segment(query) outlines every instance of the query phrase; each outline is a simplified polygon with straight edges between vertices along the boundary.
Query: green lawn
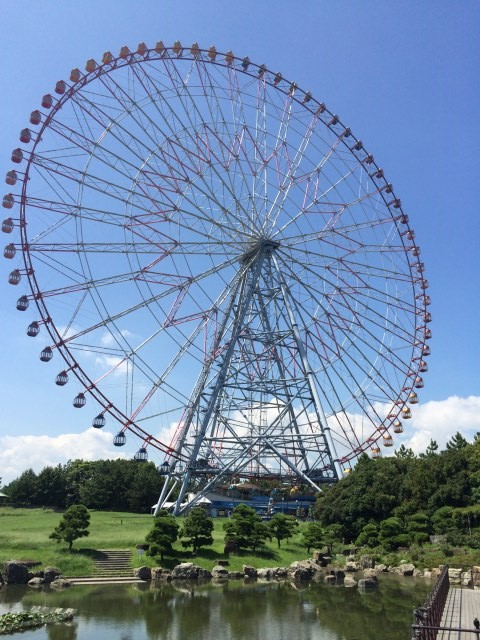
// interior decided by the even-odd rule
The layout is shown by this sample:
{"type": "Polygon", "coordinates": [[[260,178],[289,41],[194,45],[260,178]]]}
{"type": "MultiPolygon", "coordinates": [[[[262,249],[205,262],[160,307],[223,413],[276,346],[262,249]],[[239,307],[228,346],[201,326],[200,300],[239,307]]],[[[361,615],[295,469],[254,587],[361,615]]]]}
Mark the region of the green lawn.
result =
{"type": "MultiPolygon", "coordinates": [[[[151,516],[128,513],[91,511],[90,536],[74,541],[72,553],[68,552],[66,545],[49,539],[49,535],[62,519],[62,513],[47,509],[16,509],[9,507],[0,507],[0,564],[9,559],[41,561],[42,565],[59,567],[66,576],[91,575],[93,565],[91,558],[95,550],[108,548],[115,549],[131,549],[133,553],[133,566],[158,566],[159,560],[137,553],[135,545],[143,543],[153,521],[151,516]]],[[[283,541],[280,550],[276,541],[270,542],[255,555],[229,556],[229,570],[239,570],[245,563],[257,567],[288,566],[291,562],[309,557],[305,549],[300,546],[300,537],[301,525],[298,532],[288,541],[283,541]]],[[[170,558],[164,558],[163,567],[169,568],[182,561],[192,561],[205,568],[210,569],[217,563],[218,559],[224,559],[224,518],[215,518],[214,523],[214,545],[201,551],[194,558],[190,550],[184,550],[178,541],[175,546],[175,554],[170,558]]],[[[180,525],[183,518],[178,518],[180,525]]]]}

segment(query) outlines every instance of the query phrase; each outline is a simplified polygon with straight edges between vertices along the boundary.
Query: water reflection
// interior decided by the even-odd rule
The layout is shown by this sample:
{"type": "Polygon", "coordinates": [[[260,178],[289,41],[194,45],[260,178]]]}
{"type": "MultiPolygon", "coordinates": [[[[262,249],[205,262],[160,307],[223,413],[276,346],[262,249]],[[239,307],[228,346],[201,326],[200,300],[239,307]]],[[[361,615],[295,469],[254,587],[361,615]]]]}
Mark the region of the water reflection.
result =
{"type": "Polygon", "coordinates": [[[95,636],[107,640],[244,640],[310,640],[403,640],[410,635],[413,608],[423,602],[431,587],[431,582],[391,576],[381,576],[379,591],[362,593],[359,589],[313,583],[297,586],[284,582],[255,582],[247,585],[241,581],[232,581],[216,585],[191,583],[126,585],[76,586],[62,592],[36,591],[22,587],[8,587],[0,590],[0,612],[28,608],[36,605],[77,609],[74,624],[52,626],[22,634],[22,640],[47,640],[86,640],[95,636]]]}

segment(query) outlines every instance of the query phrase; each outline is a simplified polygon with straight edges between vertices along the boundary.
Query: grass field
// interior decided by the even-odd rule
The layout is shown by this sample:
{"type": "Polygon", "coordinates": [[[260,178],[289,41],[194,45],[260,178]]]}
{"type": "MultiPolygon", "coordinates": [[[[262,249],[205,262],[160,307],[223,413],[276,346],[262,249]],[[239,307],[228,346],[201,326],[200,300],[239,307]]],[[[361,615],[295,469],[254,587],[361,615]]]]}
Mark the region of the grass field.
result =
{"type": "MultiPolygon", "coordinates": [[[[75,541],[72,552],[68,552],[66,545],[49,539],[49,535],[61,520],[63,514],[49,509],[16,509],[9,507],[0,507],[0,563],[9,560],[32,560],[41,562],[43,566],[54,566],[60,568],[65,575],[71,576],[90,575],[93,569],[92,554],[98,549],[131,549],[133,553],[132,560],[133,566],[158,566],[159,560],[138,554],[135,545],[144,543],[146,535],[152,526],[152,516],[128,513],[91,511],[90,532],[89,536],[75,541]]],[[[256,567],[269,566],[288,566],[291,562],[308,557],[307,550],[300,545],[300,526],[297,534],[288,541],[283,541],[280,550],[276,541],[268,542],[265,547],[254,555],[229,556],[229,570],[239,570],[245,563],[256,567]]],[[[165,558],[162,564],[165,568],[169,568],[183,561],[193,561],[204,568],[211,569],[219,559],[224,559],[224,518],[215,518],[213,531],[214,543],[211,547],[201,550],[193,557],[191,551],[183,549],[178,541],[175,546],[172,558],[165,558]]],[[[180,525],[183,518],[178,518],[180,525]]]]}
{"type": "MultiPolygon", "coordinates": [[[[91,511],[90,536],[75,540],[72,552],[68,551],[67,546],[49,539],[49,535],[62,519],[62,513],[47,509],[18,509],[2,506],[0,510],[0,564],[8,560],[32,560],[41,562],[42,566],[56,566],[67,576],[80,576],[91,575],[93,570],[93,555],[97,549],[132,549],[132,567],[146,565],[152,567],[161,564],[158,559],[138,554],[135,545],[142,544],[153,523],[152,516],[128,513],[91,511]]],[[[451,548],[447,556],[439,545],[425,545],[379,556],[380,550],[364,550],[389,566],[407,562],[412,562],[419,568],[436,567],[442,564],[465,568],[478,563],[478,549],[462,548],[451,548]]],[[[310,557],[306,550],[301,544],[301,534],[305,524],[301,523],[295,535],[289,541],[283,541],[280,550],[275,539],[268,543],[254,555],[245,554],[228,557],[230,570],[240,570],[244,564],[260,567],[288,566],[294,561],[310,557]]],[[[161,565],[165,568],[171,568],[180,562],[191,561],[204,568],[211,569],[220,559],[224,559],[224,518],[215,518],[213,532],[214,542],[212,546],[199,551],[197,555],[192,556],[191,550],[184,550],[179,542],[175,543],[173,556],[165,558],[161,565]]],[[[344,559],[340,554],[335,560],[341,563],[344,559]]],[[[181,526],[182,520],[181,516],[178,520],[181,526]]]]}

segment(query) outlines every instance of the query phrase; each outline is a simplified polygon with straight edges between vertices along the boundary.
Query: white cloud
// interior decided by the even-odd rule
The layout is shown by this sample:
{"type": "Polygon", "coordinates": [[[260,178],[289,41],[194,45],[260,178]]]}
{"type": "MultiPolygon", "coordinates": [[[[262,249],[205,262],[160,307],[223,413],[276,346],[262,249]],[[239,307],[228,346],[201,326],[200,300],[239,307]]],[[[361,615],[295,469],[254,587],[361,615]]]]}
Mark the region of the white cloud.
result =
{"type": "Polygon", "coordinates": [[[113,346],[118,344],[120,336],[126,339],[133,337],[133,333],[126,329],[124,329],[114,335],[108,331],[104,332],[101,337],[101,344],[104,346],[113,346]]]}
{"type": "Polygon", "coordinates": [[[80,434],[65,434],[58,436],[39,435],[5,436],[0,437],[0,465],[2,481],[4,485],[16,478],[24,471],[31,468],[37,473],[47,466],[54,466],[65,463],[71,459],[95,460],[100,459],[111,459],[126,456],[113,448],[112,443],[113,435],[110,433],[90,428],[80,434]]]}
{"type": "MultiPolygon", "coordinates": [[[[5,436],[0,437],[0,471],[4,485],[14,479],[30,467],[37,473],[46,466],[53,466],[66,463],[70,459],[81,458],[85,460],[108,459],[127,456],[113,447],[111,433],[90,428],[78,434],[65,434],[58,436],[39,435],[5,436]]],[[[458,430],[470,443],[476,433],[480,431],[480,396],[471,396],[464,398],[452,396],[444,400],[427,402],[413,407],[412,419],[404,421],[405,431],[401,438],[395,437],[394,450],[403,443],[407,447],[411,447],[417,454],[425,451],[431,439],[437,442],[440,449],[444,449],[446,444],[458,430]]],[[[173,423],[159,434],[159,439],[168,444],[176,431],[177,423],[173,423]]],[[[136,444],[136,440],[132,435],[131,440],[136,444]]]]}
{"type": "Polygon", "coordinates": [[[125,375],[128,371],[128,361],[124,358],[117,357],[111,356],[102,356],[97,357],[95,362],[96,366],[103,370],[106,373],[111,374],[115,376],[125,375]]]}
{"type": "Polygon", "coordinates": [[[469,442],[473,441],[474,435],[480,431],[480,396],[471,396],[464,398],[452,396],[444,400],[427,402],[416,406],[412,411],[412,419],[404,422],[405,432],[401,442],[407,447],[411,447],[415,453],[424,452],[431,439],[435,440],[438,444],[440,449],[444,449],[446,444],[458,430],[469,442]]]}

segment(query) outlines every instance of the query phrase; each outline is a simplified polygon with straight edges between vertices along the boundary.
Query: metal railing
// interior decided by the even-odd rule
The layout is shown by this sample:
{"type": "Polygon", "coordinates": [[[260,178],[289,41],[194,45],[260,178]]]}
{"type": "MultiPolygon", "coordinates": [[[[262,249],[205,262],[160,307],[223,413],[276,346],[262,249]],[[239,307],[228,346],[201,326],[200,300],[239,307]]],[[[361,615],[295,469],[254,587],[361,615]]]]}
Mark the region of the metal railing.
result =
{"type": "Polygon", "coordinates": [[[414,610],[415,622],[412,626],[413,632],[412,640],[435,640],[439,629],[450,586],[448,566],[444,566],[433,589],[429,595],[423,606],[414,610]]]}

